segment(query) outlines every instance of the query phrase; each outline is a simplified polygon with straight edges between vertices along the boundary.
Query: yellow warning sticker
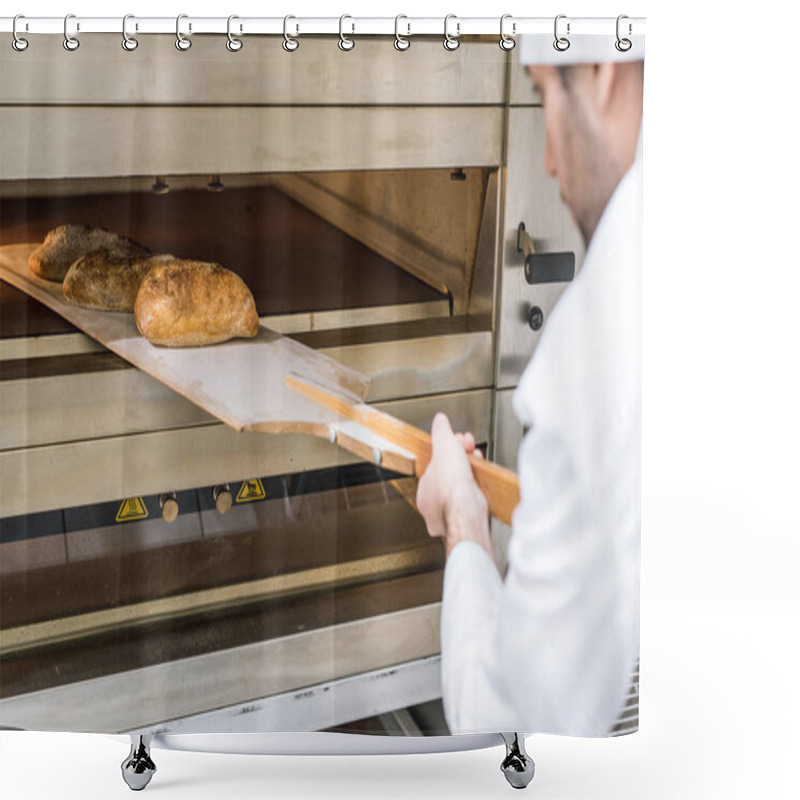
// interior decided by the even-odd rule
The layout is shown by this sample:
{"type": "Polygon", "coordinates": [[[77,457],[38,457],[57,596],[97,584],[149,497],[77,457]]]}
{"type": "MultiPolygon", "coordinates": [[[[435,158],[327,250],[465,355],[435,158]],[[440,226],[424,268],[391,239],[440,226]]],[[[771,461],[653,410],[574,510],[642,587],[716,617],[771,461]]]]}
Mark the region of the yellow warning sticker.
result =
{"type": "Polygon", "coordinates": [[[266,495],[262,483],[260,479],[254,479],[243,482],[237,494],[236,503],[245,503],[264,499],[266,495]]]}
{"type": "Polygon", "coordinates": [[[146,506],[142,497],[124,499],[117,513],[116,518],[116,522],[127,522],[146,518],[149,516],[146,506]]]}

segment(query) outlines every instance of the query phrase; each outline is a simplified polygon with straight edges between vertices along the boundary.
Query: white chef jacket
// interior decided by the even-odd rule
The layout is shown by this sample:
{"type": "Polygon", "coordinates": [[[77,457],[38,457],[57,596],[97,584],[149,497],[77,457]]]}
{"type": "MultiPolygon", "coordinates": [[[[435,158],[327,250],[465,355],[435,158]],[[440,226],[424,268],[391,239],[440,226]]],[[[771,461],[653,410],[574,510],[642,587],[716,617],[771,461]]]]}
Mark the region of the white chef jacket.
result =
{"type": "Polygon", "coordinates": [[[605,737],[621,712],[639,650],[640,479],[640,375],[641,138],[634,163],[613,193],[588,248],[583,267],[551,313],[535,353],[522,376],[513,399],[516,415],[529,429],[521,442],[518,463],[522,499],[514,514],[508,554],[509,567],[504,582],[487,553],[476,542],[457,543],[446,564],[442,616],[442,689],[446,718],[453,733],[496,731],[539,732],[605,737]]]}

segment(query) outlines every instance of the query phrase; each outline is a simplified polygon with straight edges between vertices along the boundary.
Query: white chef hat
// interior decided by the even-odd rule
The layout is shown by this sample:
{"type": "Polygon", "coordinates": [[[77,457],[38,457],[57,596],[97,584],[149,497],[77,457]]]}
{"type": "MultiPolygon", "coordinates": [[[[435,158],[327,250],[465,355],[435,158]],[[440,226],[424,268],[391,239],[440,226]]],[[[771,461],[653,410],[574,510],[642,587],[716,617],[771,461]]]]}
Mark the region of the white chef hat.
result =
{"type": "Polygon", "coordinates": [[[616,61],[636,61],[644,59],[644,35],[629,34],[625,37],[631,41],[631,47],[626,51],[621,51],[616,47],[617,39],[615,34],[582,34],[565,37],[569,43],[568,49],[559,52],[554,46],[555,39],[553,32],[549,34],[540,33],[519,35],[519,60],[522,65],[546,65],[565,66],[586,63],[598,63],[616,61]]]}

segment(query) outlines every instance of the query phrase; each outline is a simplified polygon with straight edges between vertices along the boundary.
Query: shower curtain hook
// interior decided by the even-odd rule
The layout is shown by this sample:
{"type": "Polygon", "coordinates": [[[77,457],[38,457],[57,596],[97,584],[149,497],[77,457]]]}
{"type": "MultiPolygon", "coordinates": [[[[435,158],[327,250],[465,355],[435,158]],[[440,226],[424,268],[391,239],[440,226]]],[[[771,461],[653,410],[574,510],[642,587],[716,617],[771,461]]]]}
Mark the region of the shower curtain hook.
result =
{"type": "MultiPolygon", "coordinates": [[[[560,14],[555,17],[554,24],[554,33],[555,39],[553,44],[554,48],[560,52],[566,51],[570,46],[570,41],[565,37],[559,36],[558,27],[559,20],[568,18],[564,14],[560,14]]],[[[570,23],[567,21],[566,30],[568,36],[570,32],[570,23]]]]}
{"type": "MultiPolygon", "coordinates": [[[[629,19],[627,15],[621,15],[617,18],[616,27],[616,41],[615,46],[618,51],[622,52],[626,52],[631,49],[632,43],[630,39],[621,37],[620,32],[620,24],[623,19],[629,19]]],[[[632,27],[629,21],[628,26],[628,34],[632,34],[632,27]]]]}
{"type": "MultiPolygon", "coordinates": [[[[353,19],[349,14],[345,14],[340,17],[339,24],[339,33],[340,39],[338,45],[342,51],[349,51],[353,49],[355,44],[353,39],[344,35],[343,30],[343,24],[345,19],[353,19]]],[[[353,33],[354,31],[354,23],[353,25],[353,33]]]]}
{"type": "MultiPolygon", "coordinates": [[[[231,22],[235,19],[239,19],[238,15],[232,15],[228,17],[227,26],[227,38],[226,47],[231,52],[238,52],[243,46],[243,40],[233,37],[231,30],[231,22]]],[[[240,31],[241,33],[241,26],[240,31]]]]}
{"type": "Polygon", "coordinates": [[[175,47],[181,51],[185,51],[189,49],[192,43],[190,39],[185,36],[181,33],[180,26],[181,20],[188,18],[188,14],[179,14],[176,19],[176,38],[175,47]]]}
{"type": "MultiPolygon", "coordinates": [[[[504,14],[500,20],[500,38],[499,45],[502,50],[509,51],[515,47],[516,41],[511,37],[504,33],[504,26],[505,20],[512,18],[512,14],[504,14]]],[[[512,22],[512,35],[516,33],[516,27],[514,22],[512,22]]]]}
{"type": "MultiPolygon", "coordinates": [[[[395,38],[394,47],[399,51],[405,51],[409,49],[411,43],[409,39],[400,35],[399,30],[399,21],[402,19],[408,19],[406,15],[400,14],[395,19],[395,38]]],[[[407,22],[407,36],[411,36],[410,23],[407,22]]]]}
{"type": "Polygon", "coordinates": [[[457,19],[456,14],[449,14],[445,17],[444,24],[444,37],[443,46],[450,52],[457,50],[460,45],[458,37],[460,34],[460,23],[456,21],[456,35],[452,36],[448,31],[448,23],[450,19],[457,19]]]}
{"type": "MultiPolygon", "coordinates": [[[[76,18],[76,14],[66,14],[64,21],[64,37],[63,46],[66,50],[71,51],[77,50],[80,44],[79,40],[75,37],[69,35],[68,30],[68,23],[70,19],[76,18]]],[[[76,30],[79,30],[79,28],[76,23],[76,30]]]]}
{"type": "Polygon", "coordinates": [[[17,21],[20,19],[25,19],[24,15],[19,14],[14,16],[12,26],[12,35],[13,33],[12,46],[16,52],[21,52],[27,49],[29,42],[25,39],[19,36],[17,32],[17,21]]]}
{"type": "MultiPolygon", "coordinates": [[[[297,38],[290,36],[287,28],[289,20],[294,20],[297,18],[292,15],[287,15],[284,19],[283,31],[284,39],[282,46],[288,52],[293,52],[297,50],[299,46],[299,42],[297,38]]],[[[299,25],[297,29],[299,33],[299,25]]]]}
{"type": "Polygon", "coordinates": [[[137,39],[127,34],[127,20],[136,18],[131,14],[127,14],[123,17],[122,28],[122,40],[121,45],[124,50],[130,52],[136,49],[139,43],[137,39]]]}

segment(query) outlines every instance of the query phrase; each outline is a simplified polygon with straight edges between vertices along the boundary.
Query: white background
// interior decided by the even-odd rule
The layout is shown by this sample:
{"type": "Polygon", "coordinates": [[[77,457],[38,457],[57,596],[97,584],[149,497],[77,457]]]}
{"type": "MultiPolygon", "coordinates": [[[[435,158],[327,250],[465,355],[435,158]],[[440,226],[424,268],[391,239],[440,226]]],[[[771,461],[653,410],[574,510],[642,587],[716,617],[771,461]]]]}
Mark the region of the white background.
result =
{"type": "MultiPolygon", "coordinates": [[[[214,15],[420,15],[615,16],[621,13],[648,16],[645,117],[644,428],[641,730],[635,737],[589,741],[540,736],[527,740],[538,770],[527,795],[539,798],[762,798],[773,800],[799,797],[798,754],[800,596],[796,576],[800,562],[800,380],[800,263],[794,238],[800,225],[797,102],[798,65],[792,49],[800,28],[796,4],[765,2],[755,4],[672,2],[553,2],[404,0],[395,4],[350,0],[335,4],[297,0],[284,3],[169,1],[46,2],[19,0],[2,14],[53,15],[214,15]]],[[[294,758],[201,755],[155,751],[159,772],[145,792],[153,798],[489,798],[512,795],[499,771],[500,748],[474,753],[400,757],[294,758]]],[[[130,796],[118,769],[128,748],[101,736],[2,732],[0,736],[0,790],[5,798],[109,798],[130,796]]]]}

